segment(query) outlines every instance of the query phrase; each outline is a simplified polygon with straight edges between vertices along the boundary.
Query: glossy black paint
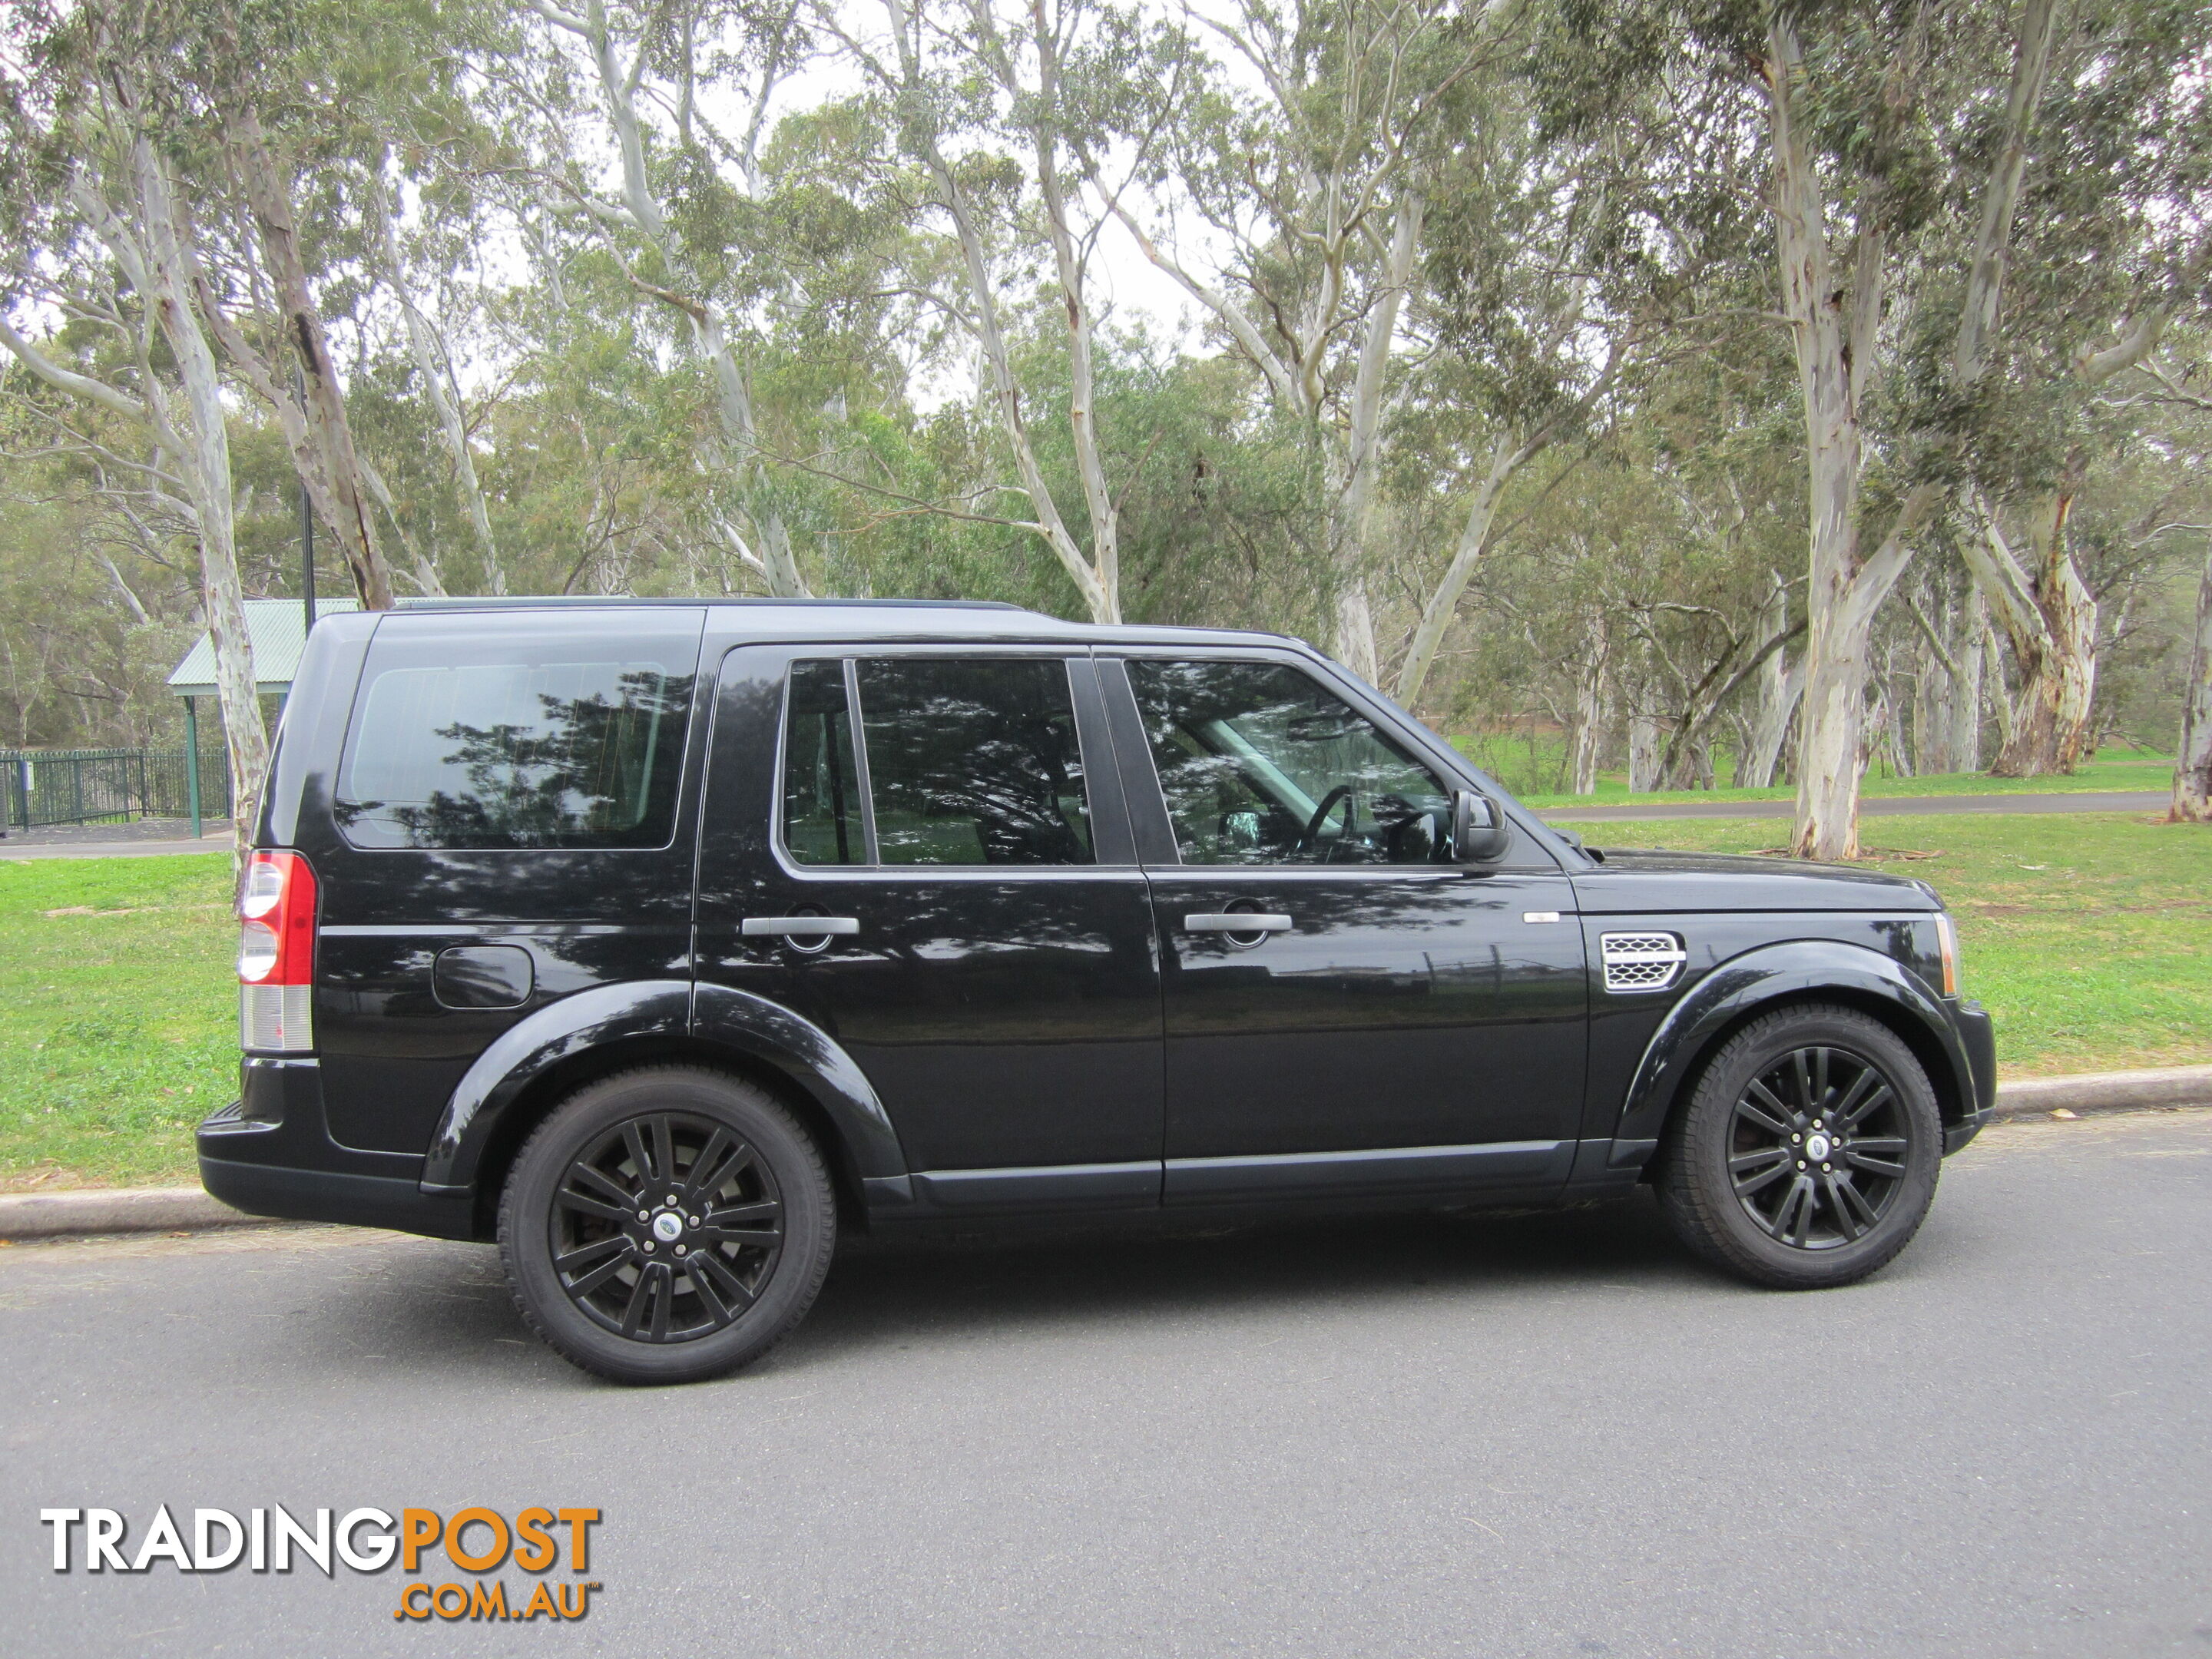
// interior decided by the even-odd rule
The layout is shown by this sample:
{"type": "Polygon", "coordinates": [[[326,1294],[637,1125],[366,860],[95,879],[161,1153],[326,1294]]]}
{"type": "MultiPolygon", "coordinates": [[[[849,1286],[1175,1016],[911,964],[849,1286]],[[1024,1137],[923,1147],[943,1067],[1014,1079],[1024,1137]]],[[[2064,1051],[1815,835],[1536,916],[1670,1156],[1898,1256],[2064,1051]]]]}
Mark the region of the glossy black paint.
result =
{"type": "Polygon", "coordinates": [[[256,838],[307,854],[322,892],[314,1056],[246,1059],[240,1103],[202,1126],[203,1179],[241,1208],[457,1237],[482,1236],[507,1157],[538,1115],[595,1068],[671,1060],[747,1069],[803,1115],[870,1220],[1334,1206],[1572,1199],[1632,1185],[1699,1058],[1737,1022],[1786,999],[1845,1000],[1890,1022],[1923,1056],[1944,1103],[1948,1149],[1970,1139],[1994,1094],[1994,1044],[1978,1006],[1941,997],[1931,890],[1869,872],[1662,853],[1588,855],[1549,830],[1401,709],[1296,642],[1239,633],[1085,627],[1004,609],[684,603],[335,616],[319,624],[300,665],[256,838]],[[599,851],[365,851],[347,846],[330,805],[357,688],[379,629],[493,631],[526,625],[586,643],[633,622],[696,630],[699,670],[675,832],[665,848],[599,851]],[[1098,862],[1083,866],[799,866],[775,848],[783,674],[793,657],[1037,654],[1068,665],[1098,862]],[[1385,727],[1448,784],[1498,799],[1513,839],[1498,866],[1182,866],[1121,662],[1139,654],[1223,655],[1292,663],[1385,727]],[[1689,954],[1678,982],[1656,994],[1607,991],[1598,965],[1601,935],[1626,927],[1679,933],[1689,954]],[[744,917],[806,912],[854,917],[860,930],[813,952],[740,931],[744,917]],[[1243,907],[1290,914],[1294,927],[1254,941],[1182,928],[1188,913],[1243,907]]]}
{"type": "MultiPolygon", "coordinates": [[[[315,1014],[318,1049],[325,1065],[325,1112],[330,1134],[337,1144],[366,1151],[422,1153],[465,1075],[495,1040],[534,1011],[595,988],[670,978],[689,981],[696,789],[687,783],[671,844],[653,849],[446,850],[353,847],[331,808],[342,743],[331,743],[335,723],[326,707],[317,713],[319,763],[301,769],[292,841],[316,870],[320,908],[315,1014]],[[457,946],[504,946],[528,956],[532,988],[520,1003],[452,1005],[436,994],[434,969],[442,953],[457,946]]],[[[514,634],[469,614],[393,612],[379,620],[369,660],[404,647],[403,662],[463,656],[473,638],[514,634]]],[[[586,610],[522,614],[535,647],[557,660],[603,649],[609,620],[586,610]]],[[[623,629],[696,658],[704,611],[693,606],[625,617],[623,629]]],[[[351,708],[355,688],[331,684],[325,702],[351,708]]],[[[688,736],[696,752],[704,721],[694,715],[688,736]]]]}
{"type": "Polygon", "coordinates": [[[527,1003],[535,985],[535,969],[530,953],[519,945],[450,945],[438,954],[433,969],[432,992],[439,1005],[448,1009],[513,1009],[527,1003]]]}
{"type": "MultiPolygon", "coordinates": [[[[1158,1158],[1161,1130],[1158,987],[1145,876],[1130,858],[1123,812],[1109,767],[1090,769],[1092,818],[1102,859],[1096,866],[799,866],[781,854],[773,839],[786,665],[815,652],[757,646],[732,653],[722,666],[701,866],[698,915],[698,978],[790,1009],[831,1037],[875,1085],[915,1171],[1109,1164],[1158,1158]],[[859,931],[810,950],[787,939],[744,936],[744,918],[811,914],[854,919],[859,931]]],[[[1091,678],[1088,656],[1078,659],[1078,683],[1091,678]]]]}

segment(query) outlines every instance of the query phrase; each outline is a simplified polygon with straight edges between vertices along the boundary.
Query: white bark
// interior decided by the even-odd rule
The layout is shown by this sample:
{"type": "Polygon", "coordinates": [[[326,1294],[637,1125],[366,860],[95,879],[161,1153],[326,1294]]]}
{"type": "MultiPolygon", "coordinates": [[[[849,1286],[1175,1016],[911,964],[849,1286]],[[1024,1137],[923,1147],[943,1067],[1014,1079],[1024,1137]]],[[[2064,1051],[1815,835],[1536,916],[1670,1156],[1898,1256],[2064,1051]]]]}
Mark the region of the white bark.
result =
{"type": "MultiPolygon", "coordinates": [[[[1039,82],[1030,131],[1046,228],[1053,247],[1056,276],[1066,322],[1071,364],[1070,433],[1091,529],[1091,572],[1099,590],[1092,619],[1102,622],[1120,622],[1117,514],[1106,482],[1096,427],[1091,316],[1087,295],[1085,261],[1079,255],[1059,169],[1060,84],[1055,40],[1042,0],[1031,0],[1035,39],[1039,58],[1039,82]]],[[[1019,99],[1022,88],[1010,86],[1006,90],[1019,99]]]]}
{"type": "MultiPolygon", "coordinates": [[[[1759,788],[1771,787],[1802,688],[1804,658],[1790,662],[1786,646],[1772,653],[1759,668],[1756,711],[1736,779],[1739,787],[1759,788]]],[[[1786,625],[1788,588],[1778,573],[1772,573],[1769,596],[1761,614],[1761,627],[1771,635],[1786,625]]]]}
{"type": "MultiPolygon", "coordinates": [[[[131,141],[126,166],[136,225],[112,210],[82,172],[73,183],[70,198],[147,307],[149,319],[167,344],[184,395],[183,410],[174,408],[161,382],[148,371],[140,398],[56,364],[0,318],[0,344],[56,388],[140,424],[178,466],[186,498],[183,505],[199,548],[202,605],[216,657],[217,694],[237,801],[234,845],[246,848],[268,760],[268,736],[260,708],[235,550],[233,485],[219,374],[189,301],[184,257],[177,244],[173,193],[164,161],[142,135],[131,141]]],[[[142,371],[151,362],[146,340],[136,341],[142,371]]]]}
{"type": "Polygon", "coordinates": [[[234,805],[234,844],[241,856],[249,847],[269,760],[268,735],[261,708],[236,557],[232,477],[220,378],[214,357],[191,305],[186,263],[177,242],[177,215],[165,161],[143,134],[135,136],[132,155],[135,182],[146,232],[147,298],[175,360],[189,416],[182,439],[201,555],[203,603],[216,663],[217,693],[232,774],[234,805]]]}
{"type": "MultiPolygon", "coordinates": [[[[1862,459],[1861,406],[1873,380],[1886,289],[1887,251],[1876,197],[1856,228],[1847,271],[1838,270],[1829,253],[1826,195],[1800,123],[1796,96],[1806,68],[1794,13],[1777,12],[1770,25],[1765,73],[1772,155],[1772,215],[1804,404],[1811,493],[1808,646],[1796,818],[1791,849],[1800,856],[1829,859],[1855,857],[1867,664],[1874,615],[1910,557],[1909,537],[1935,504],[1932,485],[1910,490],[1879,551],[1861,563],[1857,513],[1862,459]]],[[[2027,0],[2021,13],[2005,135],[1980,194],[1981,209],[1953,360],[1954,385],[1963,391],[1986,369],[1988,331],[2000,297],[2003,261],[2023,173],[2024,142],[2041,100],[2055,12],[2049,0],[2027,0]]]]}
{"type": "Polygon", "coordinates": [[[2178,763],[2170,813],[2171,821],[2212,824],[2212,544],[2208,544],[2207,561],[2198,597],[2178,751],[2178,763]]]}
{"type": "Polygon", "coordinates": [[[1629,725],[1628,789],[1632,793],[1650,793],[1656,788],[1659,782],[1662,733],[1656,717],[1640,708],[1632,712],[1629,725]]]}
{"type": "MultiPolygon", "coordinates": [[[[1321,471],[1328,492],[1331,652],[1356,672],[1379,684],[1382,667],[1365,562],[1374,486],[1384,460],[1387,374],[1400,319],[1414,280],[1425,204],[1410,170],[1405,138],[1426,110],[1405,74],[1407,60],[1438,27],[1437,17],[1406,9],[1352,13],[1359,36],[1343,46],[1358,67],[1329,88],[1309,81],[1302,27],[1266,35],[1260,29],[1202,19],[1258,74],[1280,125],[1289,176],[1269,198],[1266,222],[1237,250],[1255,301],[1250,313],[1222,284],[1200,279],[1165,252],[1125,209],[1114,210],[1149,258],[1218,320],[1265,378],[1278,407],[1323,446],[1321,471]],[[1302,288],[1271,291],[1261,272],[1289,246],[1301,250],[1302,288]],[[1349,402],[1340,420],[1329,393],[1331,359],[1345,353],[1355,362],[1349,402]],[[1331,136],[1315,131],[1313,111],[1326,102],[1337,124],[1331,136]],[[1275,54],[1271,40],[1291,49],[1275,54]]],[[[1470,54],[1483,50],[1495,21],[1485,10],[1467,44],[1470,54]]],[[[1418,692],[1420,673],[1395,678],[1402,701],[1418,692]]]]}
{"type": "Polygon", "coordinates": [[[1574,726],[1570,750],[1570,793],[1586,795],[1595,793],[1604,735],[1611,716],[1608,676],[1611,641],[1606,618],[1601,614],[1592,618],[1577,666],[1574,726]]]}
{"type": "Polygon", "coordinates": [[[1968,500],[1975,521],[1961,541],[1962,550],[2011,647],[2020,681],[2004,742],[1992,769],[1998,775],[2027,776],[2075,770],[2087,747],[2097,664],[2099,606],[2071,557],[2066,533],[2071,499],[2061,493],[2036,504],[2033,538],[2037,545],[2033,570],[2010,546],[1991,505],[1977,491],[1968,500]]]}
{"type": "Polygon", "coordinates": [[[1470,501],[1468,512],[1443,574],[1428,596],[1401,665],[1395,696],[1409,707],[1418,694],[1479,562],[1489,544],[1502,495],[1509,482],[1541,446],[1518,441],[1516,434],[1501,434],[1493,443],[1490,465],[1470,501]]]}

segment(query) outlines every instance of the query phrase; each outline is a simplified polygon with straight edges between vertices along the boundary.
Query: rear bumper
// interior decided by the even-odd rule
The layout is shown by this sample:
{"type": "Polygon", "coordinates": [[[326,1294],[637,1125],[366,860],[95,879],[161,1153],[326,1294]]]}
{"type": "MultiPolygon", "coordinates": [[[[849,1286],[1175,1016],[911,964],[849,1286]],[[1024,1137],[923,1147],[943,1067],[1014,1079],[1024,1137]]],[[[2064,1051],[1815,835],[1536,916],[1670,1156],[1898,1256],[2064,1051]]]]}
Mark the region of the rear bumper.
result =
{"type": "Polygon", "coordinates": [[[228,1160],[211,1157],[204,1149],[198,1159],[202,1184],[211,1195],[251,1215],[374,1227],[452,1239],[473,1238],[471,1206],[466,1202],[427,1196],[416,1181],[228,1160]]]}
{"type": "Polygon", "coordinates": [[[346,1148],[331,1139],[323,1116],[320,1067],[315,1060],[246,1058],[241,1064],[241,1099],[202,1122],[196,1137],[202,1184],[212,1196],[252,1215],[382,1228],[445,1238],[466,1239],[478,1237],[471,1194],[426,1194],[420,1187],[422,1158],[346,1148]]]}

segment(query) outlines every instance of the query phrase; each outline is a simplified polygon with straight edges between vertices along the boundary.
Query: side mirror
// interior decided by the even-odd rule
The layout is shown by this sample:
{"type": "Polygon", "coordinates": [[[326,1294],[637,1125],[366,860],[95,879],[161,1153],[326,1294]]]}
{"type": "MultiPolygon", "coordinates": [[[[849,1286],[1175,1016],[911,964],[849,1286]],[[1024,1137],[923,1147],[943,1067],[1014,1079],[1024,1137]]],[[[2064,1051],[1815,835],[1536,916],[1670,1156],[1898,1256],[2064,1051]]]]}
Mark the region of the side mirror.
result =
{"type": "Polygon", "coordinates": [[[1511,845],[1511,830],[1495,801],[1480,793],[1462,790],[1455,793],[1452,832],[1453,856],[1459,862],[1480,865],[1497,864],[1505,857],[1511,845]]]}

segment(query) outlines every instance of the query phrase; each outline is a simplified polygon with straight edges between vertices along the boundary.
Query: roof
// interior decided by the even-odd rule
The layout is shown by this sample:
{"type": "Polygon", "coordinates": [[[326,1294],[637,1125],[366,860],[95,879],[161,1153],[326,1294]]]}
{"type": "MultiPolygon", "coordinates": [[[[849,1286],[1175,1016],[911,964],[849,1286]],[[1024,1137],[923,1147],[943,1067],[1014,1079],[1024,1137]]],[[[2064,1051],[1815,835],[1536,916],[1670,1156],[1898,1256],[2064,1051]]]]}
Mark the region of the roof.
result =
{"type": "MultiPolygon", "coordinates": [[[[902,599],[769,599],[673,596],[644,599],[564,596],[546,597],[405,599],[398,606],[410,612],[601,609],[621,610],[679,608],[752,613],[759,618],[761,637],[812,641],[850,639],[918,641],[934,637],[1100,644],[1121,643],[1235,644],[1261,638],[1297,645],[1279,636],[1243,630],[1160,625],[1106,625],[1074,622],[997,602],[902,599]]],[[[304,644],[302,606],[297,599],[246,600],[258,686],[264,693],[288,694],[304,644]]],[[[179,696],[215,696],[213,649],[204,634],[167,682],[179,696]]],[[[358,611],[358,601],[349,597],[319,603],[319,616],[358,611]]]]}
{"type": "MultiPolygon", "coordinates": [[[[258,690],[267,695],[288,693],[306,640],[302,600],[294,598],[246,599],[244,604],[258,690]]],[[[217,692],[215,655],[210,635],[204,632],[166,682],[173,694],[182,696],[214,696],[217,692]]],[[[353,611],[360,608],[356,598],[334,597],[318,600],[318,615],[353,611]]]]}

